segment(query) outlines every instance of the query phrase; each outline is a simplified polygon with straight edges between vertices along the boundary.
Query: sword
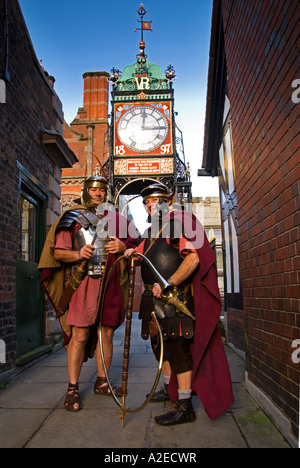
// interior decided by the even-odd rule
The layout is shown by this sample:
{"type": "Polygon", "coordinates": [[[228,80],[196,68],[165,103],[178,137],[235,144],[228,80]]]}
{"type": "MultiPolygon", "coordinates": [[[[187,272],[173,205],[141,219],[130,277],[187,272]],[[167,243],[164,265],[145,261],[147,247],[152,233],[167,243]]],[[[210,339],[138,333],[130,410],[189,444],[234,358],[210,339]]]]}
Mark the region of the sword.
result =
{"type": "Polygon", "coordinates": [[[160,286],[162,290],[161,297],[163,301],[174,306],[178,310],[195,321],[195,317],[191,313],[183,302],[178,297],[180,293],[176,286],[171,285],[158,271],[145,255],[139,254],[134,254],[137,255],[143,259],[148,265],[157,279],[160,286]]]}

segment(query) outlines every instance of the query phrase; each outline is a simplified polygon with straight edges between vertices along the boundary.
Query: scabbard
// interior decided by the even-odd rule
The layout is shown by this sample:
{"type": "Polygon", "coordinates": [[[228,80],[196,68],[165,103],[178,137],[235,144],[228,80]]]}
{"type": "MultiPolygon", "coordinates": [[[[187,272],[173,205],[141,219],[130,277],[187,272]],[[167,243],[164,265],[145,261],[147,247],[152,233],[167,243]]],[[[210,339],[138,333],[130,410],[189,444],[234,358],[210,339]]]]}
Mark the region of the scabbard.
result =
{"type": "Polygon", "coordinates": [[[85,269],[87,262],[86,260],[83,260],[76,268],[68,282],[61,299],[57,308],[57,318],[61,317],[66,311],[73,295],[80,285],[83,278],[85,274],[85,269]]]}
{"type": "Polygon", "coordinates": [[[56,309],[57,315],[56,313],[56,318],[59,318],[64,315],[67,309],[73,295],[76,290],[77,289],[74,289],[70,283],[68,283],[66,289],[65,289],[62,297],[57,308],[56,309]]]}

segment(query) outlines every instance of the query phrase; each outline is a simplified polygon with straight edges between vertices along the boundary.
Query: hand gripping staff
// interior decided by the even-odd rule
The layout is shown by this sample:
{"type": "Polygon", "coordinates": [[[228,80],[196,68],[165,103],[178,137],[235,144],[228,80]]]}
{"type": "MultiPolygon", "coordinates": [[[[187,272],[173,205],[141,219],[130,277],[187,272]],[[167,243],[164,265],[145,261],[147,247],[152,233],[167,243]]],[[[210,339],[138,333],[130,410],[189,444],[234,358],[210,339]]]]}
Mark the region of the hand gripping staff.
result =
{"type": "Polygon", "coordinates": [[[151,262],[141,254],[136,253],[129,259],[129,285],[128,300],[126,312],[125,340],[124,343],[123,367],[122,374],[122,385],[121,389],[122,393],[122,402],[119,401],[116,395],[113,387],[110,381],[104,358],[102,332],[102,320],[104,301],[109,280],[114,269],[123,260],[128,260],[125,256],[122,256],[117,259],[111,268],[109,272],[103,288],[100,304],[100,318],[99,331],[100,349],[101,357],[107,381],[111,392],[116,403],[121,409],[121,426],[124,427],[126,413],[137,413],[143,409],[150,401],[155,391],[160,379],[163,361],[163,338],[161,330],[156,317],[155,312],[151,312],[159,332],[160,344],[160,356],[157,373],[154,384],[151,391],[144,402],[137,409],[131,409],[126,406],[127,387],[128,381],[129,358],[131,334],[132,318],[133,302],[135,279],[135,256],[140,256],[153,268],[151,262]]]}

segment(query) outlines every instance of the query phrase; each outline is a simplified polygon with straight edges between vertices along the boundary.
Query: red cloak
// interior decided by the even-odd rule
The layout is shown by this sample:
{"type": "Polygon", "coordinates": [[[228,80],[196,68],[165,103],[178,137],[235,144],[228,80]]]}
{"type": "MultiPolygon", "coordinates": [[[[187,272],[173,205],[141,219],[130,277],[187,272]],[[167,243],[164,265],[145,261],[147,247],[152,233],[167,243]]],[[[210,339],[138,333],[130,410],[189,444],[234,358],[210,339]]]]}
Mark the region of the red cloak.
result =
{"type": "MultiPolygon", "coordinates": [[[[200,399],[208,416],[213,419],[219,416],[232,406],[234,399],[232,391],[232,385],[230,372],[220,331],[218,327],[218,323],[222,308],[222,304],[217,282],[216,259],[204,232],[203,228],[195,216],[188,212],[176,210],[170,213],[172,219],[180,221],[184,228],[186,237],[194,244],[199,258],[200,264],[194,274],[193,279],[195,314],[195,329],[194,342],[191,346],[191,351],[193,358],[193,366],[192,389],[200,399]]],[[[169,387],[169,392],[172,403],[178,400],[178,388],[176,375],[172,375],[169,387]]]]}

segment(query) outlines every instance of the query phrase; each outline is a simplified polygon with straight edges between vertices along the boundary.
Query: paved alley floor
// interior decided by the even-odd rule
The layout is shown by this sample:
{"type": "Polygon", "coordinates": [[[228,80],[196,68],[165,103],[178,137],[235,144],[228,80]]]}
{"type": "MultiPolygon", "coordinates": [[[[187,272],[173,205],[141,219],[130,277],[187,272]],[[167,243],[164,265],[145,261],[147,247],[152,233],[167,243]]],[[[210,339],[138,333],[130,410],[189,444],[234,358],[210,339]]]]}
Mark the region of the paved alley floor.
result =
{"type": "MultiPolygon", "coordinates": [[[[41,358],[20,370],[18,374],[12,378],[0,392],[0,448],[105,448],[109,457],[113,449],[167,449],[171,450],[184,449],[217,448],[289,448],[290,446],[269,419],[258,407],[245,388],[244,381],[245,365],[243,360],[227,346],[226,351],[231,372],[235,399],[234,406],[226,413],[212,422],[207,416],[198,398],[193,396],[193,404],[198,418],[194,423],[170,427],[162,427],[155,424],[154,417],[171,409],[171,403],[150,403],[140,412],[127,415],[122,429],[117,405],[112,397],[94,395],[93,388],[97,373],[95,361],[91,360],[84,364],[80,379],[80,392],[83,409],[78,413],[67,412],[63,406],[68,382],[66,350],[62,349],[41,358]]],[[[128,393],[125,404],[132,409],[139,407],[151,389],[157,372],[157,364],[153,356],[149,341],[143,341],[140,337],[140,324],[135,313],[132,325],[131,348],[128,393]]],[[[121,383],[123,355],[124,325],[117,330],[114,340],[114,355],[110,376],[115,385],[121,383]]]]}

